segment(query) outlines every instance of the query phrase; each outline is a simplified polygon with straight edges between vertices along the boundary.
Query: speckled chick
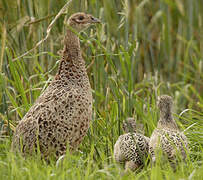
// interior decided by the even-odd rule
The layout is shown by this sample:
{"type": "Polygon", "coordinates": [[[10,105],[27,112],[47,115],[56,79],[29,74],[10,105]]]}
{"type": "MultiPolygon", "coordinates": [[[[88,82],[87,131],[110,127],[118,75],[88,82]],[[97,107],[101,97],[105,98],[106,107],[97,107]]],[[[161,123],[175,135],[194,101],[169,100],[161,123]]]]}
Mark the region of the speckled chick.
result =
{"type": "Polygon", "coordinates": [[[154,130],[150,138],[149,147],[149,151],[151,155],[153,163],[156,159],[156,155],[155,151],[160,149],[161,148],[166,155],[170,162],[176,159],[177,152],[179,151],[182,156],[183,160],[184,159],[186,158],[186,154],[185,150],[189,149],[188,148],[188,142],[186,136],[181,132],[180,132],[176,123],[173,118],[172,113],[172,109],[173,101],[171,97],[167,95],[163,95],[158,98],[157,104],[160,111],[160,118],[158,122],[157,128],[154,130]]]}
{"type": "Polygon", "coordinates": [[[79,32],[90,26],[92,24],[100,22],[100,21],[91,15],[80,12],[72,15],[67,22],[67,31],[64,40],[64,45],[58,71],[54,79],[46,89],[39,97],[34,104],[19,123],[13,136],[12,149],[16,151],[19,150],[24,154],[31,154],[36,151],[38,146],[43,157],[48,158],[52,154],[57,158],[65,153],[68,145],[70,151],[75,150],[81,142],[83,138],[86,134],[92,117],[92,94],[90,84],[86,70],[85,63],[82,57],[80,47],[80,42],[78,37],[75,32],[79,32]]]}
{"type": "Polygon", "coordinates": [[[125,133],[119,137],[114,146],[114,157],[117,163],[125,163],[125,171],[129,170],[134,171],[138,168],[144,165],[144,159],[146,159],[148,155],[149,145],[148,146],[149,140],[149,138],[139,133],[136,133],[136,122],[134,118],[128,118],[123,124],[123,129],[125,133]]]}

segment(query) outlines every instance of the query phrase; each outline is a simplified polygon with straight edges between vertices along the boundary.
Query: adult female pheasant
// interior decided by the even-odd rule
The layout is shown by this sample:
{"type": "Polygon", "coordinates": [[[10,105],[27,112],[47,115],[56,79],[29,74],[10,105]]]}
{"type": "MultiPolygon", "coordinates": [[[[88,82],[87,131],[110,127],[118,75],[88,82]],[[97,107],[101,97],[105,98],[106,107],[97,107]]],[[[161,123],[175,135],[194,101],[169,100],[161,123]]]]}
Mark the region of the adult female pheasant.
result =
{"type": "Polygon", "coordinates": [[[37,150],[38,146],[43,157],[48,158],[52,154],[57,158],[65,153],[68,145],[70,150],[71,151],[76,149],[86,134],[89,127],[89,124],[92,118],[92,94],[90,84],[86,70],[84,61],[81,54],[79,37],[72,31],[79,32],[92,24],[100,22],[100,21],[89,14],[80,12],[72,15],[67,22],[67,26],[68,26],[64,41],[64,46],[58,71],[54,79],[43,93],[39,97],[34,104],[19,123],[13,136],[12,149],[19,150],[24,154],[31,154],[37,150]]]}

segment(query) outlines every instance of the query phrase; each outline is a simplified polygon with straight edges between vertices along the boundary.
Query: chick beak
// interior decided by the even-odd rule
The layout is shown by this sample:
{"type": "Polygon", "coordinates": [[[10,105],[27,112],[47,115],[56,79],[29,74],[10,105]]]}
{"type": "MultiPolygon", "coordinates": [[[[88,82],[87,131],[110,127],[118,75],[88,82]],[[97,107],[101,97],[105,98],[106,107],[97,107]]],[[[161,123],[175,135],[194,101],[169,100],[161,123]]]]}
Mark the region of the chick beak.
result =
{"type": "Polygon", "coordinates": [[[91,17],[91,23],[100,23],[102,22],[98,19],[94,17],[91,17]]]}

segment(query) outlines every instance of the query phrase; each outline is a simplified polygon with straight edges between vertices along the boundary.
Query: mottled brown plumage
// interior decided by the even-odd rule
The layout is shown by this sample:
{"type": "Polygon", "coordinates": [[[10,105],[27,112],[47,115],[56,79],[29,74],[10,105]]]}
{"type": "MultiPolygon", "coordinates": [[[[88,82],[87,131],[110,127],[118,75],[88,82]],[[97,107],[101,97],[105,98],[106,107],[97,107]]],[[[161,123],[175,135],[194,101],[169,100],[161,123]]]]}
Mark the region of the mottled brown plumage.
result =
{"type": "Polygon", "coordinates": [[[133,171],[142,166],[143,166],[144,162],[148,155],[148,146],[149,138],[141,134],[136,132],[136,121],[132,118],[128,118],[123,124],[123,128],[125,132],[126,133],[120,136],[119,137],[114,146],[114,157],[117,162],[126,164],[125,165],[125,169],[126,171],[130,169],[132,171],[133,171]]]}
{"type": "Polygon", "coordinates": [[[92,93],[84,61],[81,54],[79,38],[73,31],[79,32],[94,23],[100,22],[99,20],[88,14],[82,13],[75,13],[68,19],[66,35],[64,41],[64,46],[58,72],[54,79],[43,93],[39,97],[34,104],[19,123],[13,136],[12,149],[19,150],[25,154],[32,154],[36,149],[38,145],[41,153],[43,157],[48,158],[52,154],[57,158],[61,155],[65,154],[67,143],[71,151],[76,149],[86,134],[89,127],[89,124],[92,118],[92,93]]]}
{"type": "Polygon", "coordinates": [[[149,146],[149,151],[152,157],[152,161],[155,162],[156,158],[156,150],[157,152],[160,148],[162,149],[164,153],[171,162],[176,159],[177,153],[178,152],[181,154],[183,159],[187,158],[186,157],[186,152],[185,152],[188,148],[188,144],[186,136],[181,132],[180,132],[176,123],[173,118],[172,113],[172,109],[173,101],[171,97],[166,95],[163,95],[159,97],[157,104],[160,110],[160,119],[159,119],[157,127],[153,132],[150,139],[149,146]]]}

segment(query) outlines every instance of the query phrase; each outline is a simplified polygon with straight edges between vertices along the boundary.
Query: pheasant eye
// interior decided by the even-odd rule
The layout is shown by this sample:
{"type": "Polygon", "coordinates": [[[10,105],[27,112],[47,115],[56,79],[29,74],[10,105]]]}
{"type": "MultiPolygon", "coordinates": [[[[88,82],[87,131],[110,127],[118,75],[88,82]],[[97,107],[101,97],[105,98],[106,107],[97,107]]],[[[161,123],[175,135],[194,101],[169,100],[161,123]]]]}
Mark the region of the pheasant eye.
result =
{"type": "Polygon", "coordinates": [[[82,20],[84,19],[84,16],[78,16],[80,17],[77,19],[82,20]]]}

